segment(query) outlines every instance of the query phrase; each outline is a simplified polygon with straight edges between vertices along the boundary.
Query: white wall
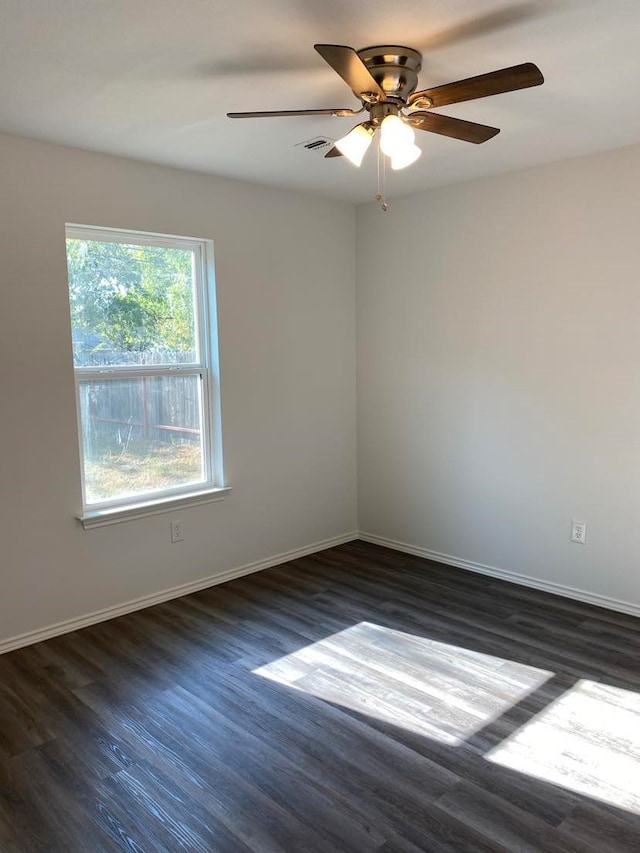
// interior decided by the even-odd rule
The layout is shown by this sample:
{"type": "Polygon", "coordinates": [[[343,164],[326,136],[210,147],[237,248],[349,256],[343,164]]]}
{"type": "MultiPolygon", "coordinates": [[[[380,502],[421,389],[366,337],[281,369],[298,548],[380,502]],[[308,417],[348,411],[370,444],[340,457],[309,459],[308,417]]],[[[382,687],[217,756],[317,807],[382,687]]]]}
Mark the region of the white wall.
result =
{"type": "Polygon", "coordinates": [[[352,206],[181,171],[68,149],[10,136],[0,136],[0,523],[3,534],[0,569],[0,643],[6,639],[351,532],[356,527],[354,281],[355,216],[352,206]],[[84,532],[74,516],[82,511],[64,245],[65,221],[214,239],[216,259],[222,388],[222,412],[226,475],[234,493],[222,503],[182,510],[186,541],[171,546],[168,514],[84,532]]]}
{"type": "Polygon", "coordinates": [[[353,206],[0,135],[0,506],[4,539],[0,559],[0,648],[7,639],[342,535],[356,529],[354,293],[355,251],[358,257],[358,445],[360,530],[378,537],[640,605],[640,296],[637,244],[640,149],[636,147],[394,200],[387,215],[372,204],[359,208],[356,240],[353,206]],[[213,238],[216,250],[225,463],[233,494],[221,503],[181,511],[187,541],[171,546],[167,514],[84,532],[75,518],[81,505],[63,229],[66,221],[213,238]],[[568,543],[570,518],[588,521],[587,545],[568,543]]]}
{"type": "Polygon", "coordinates": [[[412,546],[640,605],[640,194],[640,147],[635,147],[393,200],[386,215],[373,204],[358,208],[358,453],[360,530],[412,546]],[[587,544],[569,543],[571,517],[587,521],[587,544]]]}

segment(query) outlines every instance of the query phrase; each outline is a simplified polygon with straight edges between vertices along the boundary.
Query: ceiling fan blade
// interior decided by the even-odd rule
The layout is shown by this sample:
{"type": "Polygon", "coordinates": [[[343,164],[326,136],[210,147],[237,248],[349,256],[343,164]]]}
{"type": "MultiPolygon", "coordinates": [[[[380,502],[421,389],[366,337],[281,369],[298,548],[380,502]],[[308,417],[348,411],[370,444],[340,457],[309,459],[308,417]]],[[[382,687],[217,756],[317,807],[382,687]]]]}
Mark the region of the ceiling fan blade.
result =
{"type": "Polygon", "coordinates": [[[336,117],[351,117],[360,114],[362,110],[354,110],[346,108],[329,108],[327,109],[295,110],[271,111],[237,112],[233,112],[227,113],[227,117],[236,119],[241,118],[274,117],[303,116],[310,115],[327,115],[336,117]]]}
{"type": "Polygon", "coordinates": [[[334,146],[325,154],[325,158],[333,158],[343,156],[342,152],[336,147],[334,146]]]}
{"type": "Polygon", "coordinates": [[[408,101],[409,105],[421,98],[430,99],[432,107],[437,107],[485,97],[540,85],[544,82],[544,77],[536,65],[532,63],[525,63],[520,65],[502,69],[437,87],[416,92],[409,97],[408,101]]]}
{"type": "Polygon", "coordinates": [[[408,115],[404,120],[416,129],[432,132],[472,143],[479,144],[489,140],[500,132],[499,128],[488,126],[435,113],[430,111],[420,112],[416,111],[408,115]]]}
{"type": "Polygon", "coordinates": [[[313,46],[323,58],[342,78],[350,87],[356,96],[360,97],[365,93],[371,93],[377,96],[379,101],[386,101],[386,94],[373,77],[354,49],[348,46],[325,44],[317,44],[313,46]]]}

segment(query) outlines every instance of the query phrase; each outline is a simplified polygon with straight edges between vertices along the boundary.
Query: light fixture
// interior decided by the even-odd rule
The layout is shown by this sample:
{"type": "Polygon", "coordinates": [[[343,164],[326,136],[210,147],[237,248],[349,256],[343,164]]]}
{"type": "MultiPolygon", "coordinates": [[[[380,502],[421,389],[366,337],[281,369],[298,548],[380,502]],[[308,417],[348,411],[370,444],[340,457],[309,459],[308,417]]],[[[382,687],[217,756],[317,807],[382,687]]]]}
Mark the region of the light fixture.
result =
{"type": "Polygon", "coordinates": [[[343,154],[354,166],[359,167],[375,136],[377,140],[378,170],[378,190],[374,197],[385,211],[389,208],[385,198],[386,170],[385,164],[388,158],[392,169],[396,171],[406,168],[416,161],[422,153],[420,148],[415,143],[415,133],[408,116],[405,116],[395,104],[382,103],[371,106],[371,121],[362,122],[335,143],[336,153],[343,154]]]}
{"type": "Polygon", "coordinates": [[[364,156],[370,145],[373,138],[374,132],[373,127],[368,123],[362,123],[353,128],[347,135],[336,141],[335,146],[354,166],[360,167],[364,156]]]}
{"type": "Polygon", "coordinates": [[[398,115],[390,114],[385,117],[381,124],[380,131],[380,147],[383,153],[389,156],[392,156],[409,145],[415,143],[415,134],[411,127],[404,123],[398,115]]]}
{"type": "Polygon", "coordinates": [[[380,129],[380,148],[383,153],[390,157],[392,169],[397,170],[403,169],[416,161],[421,154],[421,150],[415,144],[415,133],[411,127],[403,121],[398,115],[390,114],[382,121],[380,129]]]}
{"type": "Polygon", "coordinates": [[[391,166],[393,170],[401,170],[415,162],[420,156],[422,152],[420,148],[412,142],[410,144],[402,147],[391,155],[391,166]]]}

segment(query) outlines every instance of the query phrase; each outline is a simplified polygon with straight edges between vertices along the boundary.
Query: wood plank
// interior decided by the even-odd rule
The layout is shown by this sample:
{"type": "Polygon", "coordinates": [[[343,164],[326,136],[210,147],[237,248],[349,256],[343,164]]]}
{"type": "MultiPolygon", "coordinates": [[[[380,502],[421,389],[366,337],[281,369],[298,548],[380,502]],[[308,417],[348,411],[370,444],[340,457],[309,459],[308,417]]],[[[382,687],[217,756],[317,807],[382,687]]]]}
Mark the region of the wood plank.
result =
{"type": "Polygon", "coordinates": [[[0,657],[0,850],[10,853],[82,853],[206,851],[225,853],[490,853],[510,851],[621,853],[640,850],[640,796],[629,787],[640,763],[640,620],[364,543],[353,542],[0,657]]]}

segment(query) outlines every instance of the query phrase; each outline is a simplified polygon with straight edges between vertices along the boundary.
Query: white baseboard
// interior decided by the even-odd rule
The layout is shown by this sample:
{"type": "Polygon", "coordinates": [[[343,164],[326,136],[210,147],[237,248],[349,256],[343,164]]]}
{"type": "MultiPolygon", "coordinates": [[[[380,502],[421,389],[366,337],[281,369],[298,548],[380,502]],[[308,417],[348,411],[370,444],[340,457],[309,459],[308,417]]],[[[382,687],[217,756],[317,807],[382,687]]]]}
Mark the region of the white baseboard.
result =
{"type": "Polygon", "coordinates": [[[514,583],[630,615],[640,617],[640,605],[631,603],[567,586],[500,569],[487,565],[441,553],[420,547],[360,531],[358,536],[360,540],[421,557],[434,561],[514,583]]]}
{"type": "Polygon", "coordinates": [[[138,610],[176,598],[268,568],[340,545],[358,538],[357,532],[353,532],[318,542],[241,566],[218,574],[126,602],[116,606],[96,611],[83,616],[58,623],[45,628],[19,635],[0,642],[0,654],[33,644],[138,610]]]}
{"type": "Polygon", "coordinates": [[[268,568],[278,565],[358,539],[430,560],[587,603],[640,618],[640,605],[626,602],[586,591],[512,572],[368,533],[355,531],[344,535],[325,540],[228,570],[219,574],[181,585],[76,618],[0,641],[0,654],[4,653],[138,610],[176,598],[268,568]]]}

